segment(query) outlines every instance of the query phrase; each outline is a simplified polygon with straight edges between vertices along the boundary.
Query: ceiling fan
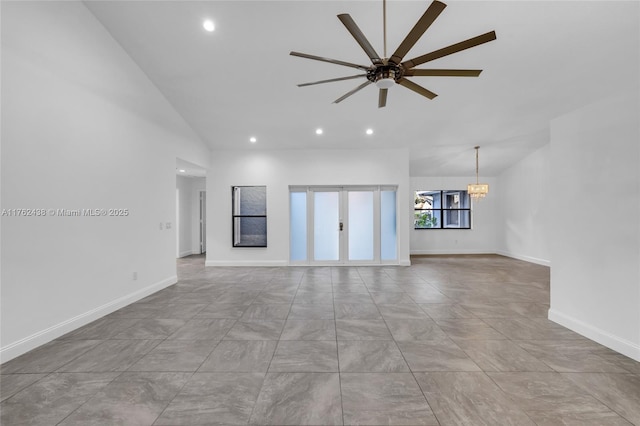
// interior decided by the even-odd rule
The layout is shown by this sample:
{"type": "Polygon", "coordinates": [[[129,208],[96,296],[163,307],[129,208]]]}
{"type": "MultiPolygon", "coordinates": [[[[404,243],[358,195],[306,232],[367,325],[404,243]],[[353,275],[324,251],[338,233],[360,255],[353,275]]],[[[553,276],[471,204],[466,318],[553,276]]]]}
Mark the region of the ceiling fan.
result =
{"type": "Polygon", "coordinates": [[[386,0],[383,1],[384,58],[379,56],[349,14],[336,15],[373,62],[371,66],[363,65],[292,51],[289,55],[360,69],[366,73],[350,76],[299,84],[300,87],[365,77],[366,81],[333,102],[337,104],[370,84],[375,83],[379,88],[378,108],[385,107],[388,91],[394,84],[398,84],[430,99],[434,98],[438,95],[406,78],[408,77],[427,76],[473,77],[478,77],[482,70],[464,69],[416,69],[415,67],[433,60],[446,56],[492,41],[496,39],[495,30],[417,57],[403,62],[404,57],[437,18],[447,5],[437,0],[434,0],[425,12],[391,56],[387,58],[386,39],[386,0]]]}

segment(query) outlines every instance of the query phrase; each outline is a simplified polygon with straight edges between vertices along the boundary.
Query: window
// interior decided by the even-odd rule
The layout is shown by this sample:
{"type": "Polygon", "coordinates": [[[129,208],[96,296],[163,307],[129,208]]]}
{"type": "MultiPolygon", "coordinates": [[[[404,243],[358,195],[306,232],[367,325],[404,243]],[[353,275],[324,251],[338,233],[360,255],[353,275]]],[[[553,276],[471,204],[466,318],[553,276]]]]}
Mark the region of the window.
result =
{"type": "Polygon", "coordinates": [[[420,190],[415,192],[414,203],[414,229],[471,229],[471,219],[470,198],[466,190],[442,190],[438,191],[428,190],[420,190]]]}
{"type": "Polygon", "coordinates": [[[232,217],[233,227],[232,231],[233,243],[233,247],[267,247],[267,228],[266,205],[266,186],[234,186],[232,189],[232,217]]]}

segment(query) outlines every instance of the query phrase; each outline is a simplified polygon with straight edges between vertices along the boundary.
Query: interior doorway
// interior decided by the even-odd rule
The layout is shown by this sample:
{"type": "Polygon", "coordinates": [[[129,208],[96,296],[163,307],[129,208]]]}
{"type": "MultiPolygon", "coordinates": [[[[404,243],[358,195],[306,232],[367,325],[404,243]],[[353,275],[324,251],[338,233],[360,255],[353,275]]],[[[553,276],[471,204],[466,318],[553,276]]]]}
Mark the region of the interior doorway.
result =
{"type": "Polygon", "coordinates": [[[176,213],[175,220],[176,242],[176,257],[181,258],[192,255],[200,255],[206,253],[206,169],[177,158],[176,163],[176,213]]]}

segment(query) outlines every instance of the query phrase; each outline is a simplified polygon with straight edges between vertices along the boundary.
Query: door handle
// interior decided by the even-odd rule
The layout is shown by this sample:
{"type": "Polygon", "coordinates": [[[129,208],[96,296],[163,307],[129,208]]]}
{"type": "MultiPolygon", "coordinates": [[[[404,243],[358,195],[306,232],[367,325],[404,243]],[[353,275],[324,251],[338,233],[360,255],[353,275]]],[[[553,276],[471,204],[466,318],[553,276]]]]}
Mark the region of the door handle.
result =
{"type": "Polygon", "coordinates": [[[343,222],[340,222],[339,225],[339,231],[343,231],[343,222]]]}

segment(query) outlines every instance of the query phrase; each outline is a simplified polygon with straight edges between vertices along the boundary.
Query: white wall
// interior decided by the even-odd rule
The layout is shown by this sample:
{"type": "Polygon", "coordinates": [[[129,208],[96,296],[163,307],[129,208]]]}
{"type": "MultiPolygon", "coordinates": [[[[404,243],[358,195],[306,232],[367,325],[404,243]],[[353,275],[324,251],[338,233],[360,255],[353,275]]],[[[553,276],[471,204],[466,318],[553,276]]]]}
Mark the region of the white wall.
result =
{"type": "Polygon", "coordinates": [[[190,178],[178,175],[176,177],[177,203],[177,217],[176,221],[177,227],[177,257],[184,257],[192,254],[192,186],[190,178]]]}
{"type": "Polygon", "coordinates": [[[122,217],[2,217],[2,246],[1,357],[5,361],[176,281],[175,248],[175,230],[158,227],[175,221],[175,172],[176,156],[207,168],[210,153],[167,101],[81,2],[2,2],[2,200],[2,209],[36,208],[41,209],[129,209],[129,216],[122,217]]]}
{"type": "Polygon", "coordinates": [[[614,97],[591,104],[551,122],[551,175],[552,186],[550,204],[555,210],[551,228],[551,255],[553,263],[551,270],[551,300],[550,319],[628,356],[640,361],[640,228],[638,220],[640,216],[640,141],[639,121],[640,110],[637,85],[629,88],[630,95],[614,97]]]}
{"type": "Polygon", "coordinates": [[[207,174],[207,265],[287,265],[289,261],[289,185],[398,185],[399,214],[398,221],[398,243],[399,263],[409,265],[409,226],[410,212],[407,204],[401,200],[409,200],[409,155],[406,149],[391,150],[295,150],[240,152],[236,151],[217,151],[212,154],[211,168],[207,174]],[[268,248],[232,248],[231,228],[231,187],[241,185],[267,185],[267,194],[268,248]]]}
{"type": "Polygon", "coordinates": [[[464,254],[495,253],[497,248],[497,235],[500,224],[499,219],[499,193],[495,178],[484,178],[480,179],[482,183],[488,183],[490,187],[489,194],[481,201],[472,203],[472,229],[432,229],[426,230],[413,228],[413,214],[414,204],[413,195],[416,190],[445,190],[466,189],[468,184],[475,182],[475,176],[471,177],[411,177],[410,200],[411,217],[410,230],[410,246],[411,254],[417,255],[424,254],[464,254]]]}
{"type": "Polygon", "coordinates": [[[551,264],[550,242],[551,238],[550,221],[558,212],[550,202],[550,145],[547,144],[510,167],[498,177],[498,188],[500,195],[500,221],[497,253],[507,256],[547,266],[551,264]]]}

